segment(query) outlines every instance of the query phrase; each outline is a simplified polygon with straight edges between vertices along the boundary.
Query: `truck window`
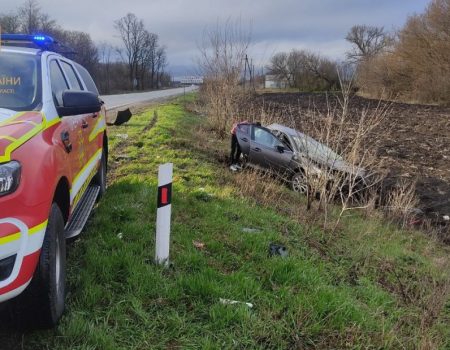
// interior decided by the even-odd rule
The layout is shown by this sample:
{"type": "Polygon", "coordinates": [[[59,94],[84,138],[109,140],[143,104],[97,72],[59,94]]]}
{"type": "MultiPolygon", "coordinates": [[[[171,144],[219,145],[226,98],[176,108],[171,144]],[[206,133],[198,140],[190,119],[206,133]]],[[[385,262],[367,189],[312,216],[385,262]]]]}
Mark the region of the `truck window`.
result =
{"type": "Polygon", "coordinates": [[[10,109],[16,111],[27,111],[39,109],[41,105],[41,84],[40,61],[40,57],[32,55],[27,55],[9,52],[0,52],[0,108],[10,109]]]}
{"type": "Polygon", "coordinates": [[[62,94],[65,90],[69,89],[68,85],[66,81],[59,65],[55,59],[50,62],[50,76],[52,93],[54,101],[56,106],[63,106],[62,94]]]}
{"type": "Polygon", "coordinates": [[[66,62],[64,61],[59,61],[61,62],[61,66],[63,69],[66,76],[69,81],[71,88],[71,90],[83,90],[83,88],[78,77],[77,76],[72,66],[66,62]]]}
{"type": "Polygon", "coordinates": [[[99,94],[96,85],[88,71],[83,67],[80,65],[76,63],[75,64],[76,68],[85,84],[88,91],[95,93],[97,95],[99,94]]]}

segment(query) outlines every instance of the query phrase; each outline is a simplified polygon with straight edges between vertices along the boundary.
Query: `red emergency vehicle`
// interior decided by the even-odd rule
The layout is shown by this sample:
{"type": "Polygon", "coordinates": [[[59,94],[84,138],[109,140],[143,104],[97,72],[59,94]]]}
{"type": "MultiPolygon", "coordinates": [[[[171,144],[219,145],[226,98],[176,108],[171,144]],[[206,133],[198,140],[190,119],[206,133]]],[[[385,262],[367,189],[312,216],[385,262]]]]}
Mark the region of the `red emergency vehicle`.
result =
{"type": "Polygon", "coordinates": [[[80,234],[97,199],[106,190],[106,175],[108,147],[104,107],[94,82],[87,70],[80,65],[57,53],[58,43],[48,36],[11,35],[3,34],[1,38],[0,57],[0,303],[8,301],[8,306],[21,316],[29,314],[33,325],[50,327],[56,324],[64,311],[65,293],[66,239],[80,234]]]}

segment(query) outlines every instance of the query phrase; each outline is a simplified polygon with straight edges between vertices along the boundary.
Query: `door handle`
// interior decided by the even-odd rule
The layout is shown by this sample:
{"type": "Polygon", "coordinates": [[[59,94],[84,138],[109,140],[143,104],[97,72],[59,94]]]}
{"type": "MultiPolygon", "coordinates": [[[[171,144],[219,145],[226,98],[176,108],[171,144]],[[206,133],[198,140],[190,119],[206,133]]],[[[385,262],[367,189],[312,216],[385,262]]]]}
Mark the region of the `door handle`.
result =
{"type": "Polygon", "coordinates": [[[247,142],[248,142],[248,139],[244,137],[245,138],[241,138],[242,141],[247,142]]]}
{"type": "Polygon", "coordinates": [[[257,147],[252,149],[257,152],[261,152],[261,149],[257,147]]]}
{"type": "Polygon", "coordinates": [[[83,120],[81,126],[83,129],[88,128],[89,124],[88,125],[87,121],[83,120]]]}

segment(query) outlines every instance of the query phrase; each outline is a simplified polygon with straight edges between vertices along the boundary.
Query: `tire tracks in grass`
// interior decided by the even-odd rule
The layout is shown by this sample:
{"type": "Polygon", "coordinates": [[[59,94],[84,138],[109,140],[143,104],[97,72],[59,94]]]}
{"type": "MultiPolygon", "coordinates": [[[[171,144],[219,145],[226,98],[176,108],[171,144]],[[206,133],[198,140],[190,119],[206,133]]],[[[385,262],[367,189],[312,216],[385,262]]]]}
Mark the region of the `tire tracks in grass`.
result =
{"type": "MultiPolygon", "coordinates": [[[[132,144],[129,137],[125,138],[122,138],[109,153],[110,154],[110,158],[108,162],[108,171],[107,182],[108,186],[112,184],[116,180],[118,176],[117,172],[123,162],[127,160],[133,161],[136,159],[129,158],[125,153],[126,148],[132,144]],[[114,153],[114,155],[111,154],[114,153]]],[[[158,114],[156,109],[155,109],[152,117],[148,124],[147,124],[140,130],[139,134],[146,133],[154,127],[158,120],[158,114]]],[[[127,127],[127,125],[124,126],[127,127]]]]}

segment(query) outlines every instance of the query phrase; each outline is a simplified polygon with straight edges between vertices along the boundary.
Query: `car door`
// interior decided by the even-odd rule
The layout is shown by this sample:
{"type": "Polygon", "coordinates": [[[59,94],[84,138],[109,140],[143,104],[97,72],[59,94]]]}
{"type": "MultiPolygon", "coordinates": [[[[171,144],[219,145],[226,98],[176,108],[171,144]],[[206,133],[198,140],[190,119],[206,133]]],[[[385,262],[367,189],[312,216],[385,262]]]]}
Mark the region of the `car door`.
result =
{"type": "Polygon", "coordinates": [[[239,145],[243,154],[246,156],[250,155],[249,154],[250,148],[250,139],[251,139],[250,135],[250,131],[252,127],[252,125],[248,124],[238,124],[237,128],[236,129],[236,136],[238,140],[239,145]]]}
{"type": "Polygon", "coordinates": [[[292,160],[293,152],[267,129],[259,126],[253,126],[252,128],[249,157],[249,161],[253,164],[269,169],[278,173],[282,172],[283,173],[287,171],[292,160]]]}

